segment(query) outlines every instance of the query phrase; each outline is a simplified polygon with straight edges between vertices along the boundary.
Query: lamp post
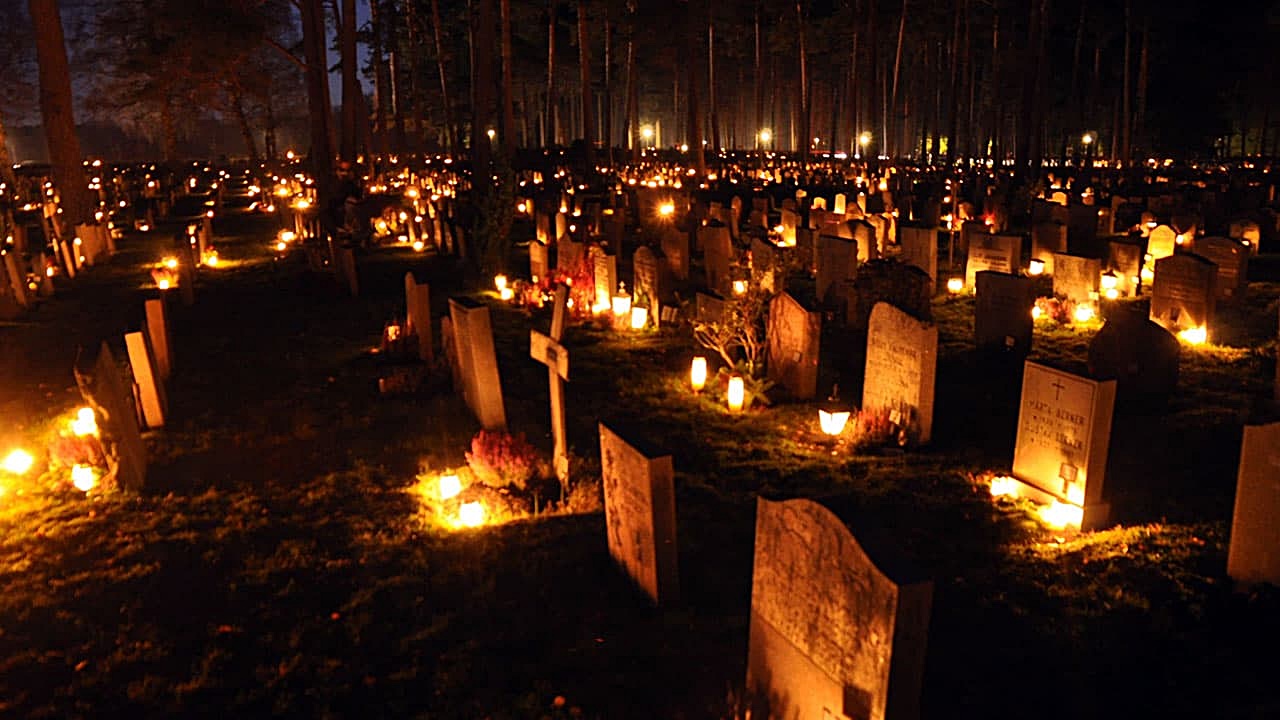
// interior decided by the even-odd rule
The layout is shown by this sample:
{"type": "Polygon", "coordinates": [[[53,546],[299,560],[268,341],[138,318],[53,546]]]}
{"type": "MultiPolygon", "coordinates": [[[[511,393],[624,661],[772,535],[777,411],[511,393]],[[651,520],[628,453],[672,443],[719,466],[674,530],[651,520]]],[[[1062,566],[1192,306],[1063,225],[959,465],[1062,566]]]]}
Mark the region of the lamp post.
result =
{"type": "Polygon", "coordinates": [[[858,138],[858,144],[860,149],[859,154],[859,159],[865,158],[867,152],[867,148],[872,139],[872,134],[868,131],[863,131],[858,138]]]}
{"type": "Polygon", "coordinates": [[[759,131],[757,135],[757,145],[759,153],[759,163],[762,170],[764,166],[764,156],[773,137],[772,132],[769,128],[764,128],[759,131]]]}
{"type": "Polygon", "coordinates": [[[1096,139],[1095,133],[1091,131],[1087,131],[1081,136],[1081,141],[1084,147],[1083,167],[1089,167],[1090,161],[1090,154],[1091,148],[1096,139]]]}

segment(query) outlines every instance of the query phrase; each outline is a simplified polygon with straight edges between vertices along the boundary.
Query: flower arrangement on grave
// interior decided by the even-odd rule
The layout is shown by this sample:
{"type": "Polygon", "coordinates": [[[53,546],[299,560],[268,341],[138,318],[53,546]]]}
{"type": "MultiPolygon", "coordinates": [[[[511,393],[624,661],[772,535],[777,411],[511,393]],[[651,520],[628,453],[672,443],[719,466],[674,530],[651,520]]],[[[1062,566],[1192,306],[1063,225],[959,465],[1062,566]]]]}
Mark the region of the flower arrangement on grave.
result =
{"type": "Polygon", "coordinates": [[[1038,297],[1032,309],[1032,316],[1035,321],[1051,321],[1061,325],[1074,325],[1088,323],[1098,320],[1097,306],[1091,302],[1076,302],[1068,298],[1056,297],[1038,297]]]}
{"type": "Polygon", "coordinates": [[[523,491],[542,468],[543,464],[536,449],[530,444],[522,433],[513,435],[507,432],[482,430],[472,439],[470,451],[466,453],[467,462],[478,481],[488,486],[501,489],[511,487],[523,491]]]}
{"type": "Polygon", "coordinates": [[[97,422],[97,413],[92,407],[81,407],[70,416],[60,420],[47,444],[50,474],[53,490],[64,491],[74,489],[82,493],[99,492],[115,488],[115,472],[116,462],[107,443],[103,441],[97,422]]]}
{"type": "Polygon", "coordinates": [[[513,303],[527,309],[543,307],[553,299],[556,286],[562,283],[566,284],[570,289],[567,307],[569,318],[573,320],[586,320],[591,318],[591,307],[595,300],[594,273],[591,265],[585,257],[571,268],[551,270],[545,277],[539,277],[536,283],[517,281],[513,283],[513,303]]]}
{"type": "Polygon", "coordinates": [[[915,407],[900,403],[897,407],[863,408],[856,413],[854,424],[853,441],[856,446],[864,447],[895,445],[902,448],[918,444],[920,433],[919,419],[915,407]]]}

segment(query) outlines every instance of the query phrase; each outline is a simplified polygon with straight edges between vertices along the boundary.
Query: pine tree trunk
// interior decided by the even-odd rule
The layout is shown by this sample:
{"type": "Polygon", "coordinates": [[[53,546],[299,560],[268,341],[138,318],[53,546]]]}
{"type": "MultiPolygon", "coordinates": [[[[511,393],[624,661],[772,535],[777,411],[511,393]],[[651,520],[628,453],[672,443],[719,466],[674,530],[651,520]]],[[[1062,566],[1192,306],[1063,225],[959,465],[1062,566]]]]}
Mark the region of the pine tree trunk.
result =
{"type": "Polygon", "coordinates": [[[341,127],[339,155],[343,161],[354,162],[357,152],[357,115],[359,87],[357,75],[359,62],[357,54],[355,0],[341,0],[341,11],[339,15],[339,40],[342,86],[341,127]]]}
{"type": "Polygon", "coordinates": [[[458,158],[461,153],[460,141],[458,127],[454,121],[451,97],[448,90],[447,69],[443,43],[441,21],[439,11],[438,0],[431,0],[430,4],[433,38],[437,68],[441,91],[441,102],[444,112],[445,126],[448,137],[450,151],[453,157],[458,158]]]}
{"type": "Polygon", "coordinates": [[[41,113],[54,180],[61,198],[62,222],[70,226],[86,222],[92,216],[94,200],[88,189],[82,162],[83,158],[76,129],[69,68],[58,0],[29,0],[29,10],[32,20],[37,55],[41,113]]]}
{"type": "Polygon", "coordinates": [[[231,90],[231,108],[242,137],[251,166],[257,166],[260,162],[260,156],[253,131],[243,104],[243,97],[238,87],[231,90]]]}
{"type": "Polygon", "coordinates": [[[368,0],[369,7],[371,36],[370,51],[371,60],[374,70],[374,93],[373,132],[375,147],[379,154],[386,155],[390,150],[387,143],[388,125],[388,110],[389,77],[388,66],[383,59],[383,42],[385,31],[379,10],[380,0],[368,0]]]}
{"type": "Polygon", "coordinates": [[[697,26],[693,4],[693,0],[689,0],[686,19],[687,33],[686,67],[688,132],[686,136],[690,151],[694,153],[694,166],[699,176],[705,176],[706,172],[705,155],[702,140],[701,112],[699,98],[696,65],[697,26]]]}
{"type": "Polygon", "coordinates": [[[801,162],[807,162],[809,157],[810,142],[809,87],[805,19],[803,9],[803,0],[797,0],[795,7],[798,27],[799,94],[798,98],[800,157],[801,162]]]}
{"type": "MultiPolygon", "coordinates": [[[[628,38],[624,73],[625,77],[625,99],[623,129],[623,136],[632,162],[636,162],[638,158],[638,144],[635,140],[636,130],[633,117],[635,112],[633,92],[635,79],[633,75],[634,61],[634,42],[632,38],[628,38]]],[[[632,27],[629,32],[634,32],[632,27]]]]}
{"type": "Polygon", "coordinates": [[[581,99],[582,136],[584,144],[585,173],[590,176],[594,174],[594,143],[595,139],[592,100],[592,77],[590,61],[590,49],[586,0],[577,0],[577,28],[579,51],[581,99]]]}
{"type": "Polygon", "coordinates": [[[6,127],[2,116],[0,116],[0,182],[4,182],[10,188],[16,188],[17,184],[16,177],[13,167],[13,160],[9,152],[8,139],[6,127]]]}
{"type": "MultiPolygon", "coordinates": [[[[889,106],[892,112],[896,112],[898,99],[899,80],[905,34],[905,28],[908,0],[903,0],[898,30],[889,106]]],[[[890,141],[889,152],[890,157],[896,157],[901,154],[901,150],[898,146],[899,139],[896,130],[896,123],[892,115],[890,120],[893,124],[889,125],[887,129],[890,141]]]]}
{"type": "Polygon", "coordinates": [[[327,203],[329,189],[332,184],[332,160],[333,156],[330,123],[331,119],[327,88],[328,84],[325,54],[325,23],[321,0],[301,0],[308,97],[311,148],[309,158],[321,198],[327,203]]]}
{"type": "Polygon", "coordinates": [[[710,125],[713,153],[718,153],[721,146],[721,142],[718,111],[718,103],[716,87],[715,60],[715,24],[712,15],[713,2],[707,2],[708,69],[708,101],[710,112],[710,125]]]}
{"type": "Polygon", "coordinates": [[[1145,119],[1149,73],[1150,15],[1144,17],[1143,24],[1136,93],[1136,108],[1133,133],[1136,137],[1141,150],[1148,146],[1148,140],[1146,136],[1145,119]]]}
{"type": "Polygon", "coordinates": [[[752,131],[756,138],[755,143],[757,150],[761,148],[760,132],[763,128],[764,120],[764,78],[762,60],[760,13],[759,1],[755,3],[754,22],[754,84],[753,88],[755,111],[755,122],[752,131]]]}
{"type": "Polygon", "coordinates": [[[556,116],[557,97],[555,90],[555,44],[556,22],[556,0],[548,0],[548,9],[546,95],[546,99],[543,146],[550,147],[558,144],[559,140],[556,116]]]}
{"type": "Polygon", "coordinates": [[[1125,0],[1124,13],[1124,49],[1120,128],[1120,158],[1127,164],[1130,158],[1131,126],[1131,61],[1132,12],[1131,0],[1125,0]]]}
{"type": "Polygon", "coordinates": [[[502,80],[502,134],[501,141],[504,152],[509,159],[514,158],[516,146],[513,94],[513,67],[511,33],[510,0],[500,0],[502,80]]]}

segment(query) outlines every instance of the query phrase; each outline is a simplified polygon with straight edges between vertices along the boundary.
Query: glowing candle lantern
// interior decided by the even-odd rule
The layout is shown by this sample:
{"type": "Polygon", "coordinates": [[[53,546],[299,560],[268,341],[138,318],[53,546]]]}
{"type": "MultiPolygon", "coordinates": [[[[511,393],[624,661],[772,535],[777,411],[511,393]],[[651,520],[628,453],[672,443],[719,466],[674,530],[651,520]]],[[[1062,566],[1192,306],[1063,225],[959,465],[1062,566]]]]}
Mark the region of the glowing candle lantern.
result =
{"type": "Polygon", "coordinates": [[[514,297],[514,289],[509,286],[504,286],[499,292],[500,299],[504,301],[511,301],[514,297]]]}
{"type": "Polygon", "coordinates": [[[819,422],[821,431],[826,435],[834,437],[840,435],[844,430],[851,415],[851,411],[824,408],[820,408],[818,412],[819,414],[819,422]]]}
{"type": "Polygon", "coordinates": [[[1031,316],[1034,321],[1041,319],[1043,315],[1043,309],[1038,305],[1032,307],[1031,312],[1031,316]]]}
{"type": "Polygon", "coordinates": [[[421,240],[417,240],[413,243],[412,247],[415,252],[423,252],[425,248],[425,243],[421,240]]]}
{"type": "Polygon", "coordinates": [[[745,388],[744,379],[739,375],[733,375],[729,380],[727,394],[727,403],[730,411],[735,413],[743,411],[745,401],[745,388]]]}
{"type": "Polygon", "coordinates": [[[74,487],[83,492],[88,493],[97,486],[98,480],[98,476],[96,470],[91,466],[76,464],[71,471],[71,480],[74,487]]]}
{"type": "Polygon", "coordinates": [[[953,294],[960,294],[964,289],[964,280],[961,278],[950,278],[947,283],[947,290],[953,294]]]}
{"type": "Polygon", "coordinates": [[[467,527],[478,527],[484,523],[485,515],[485,510],[482,503],[476,501],[462,504],[459,509],[459,521],[462,526],[467,527]]]}
{"type": "Polygon", "coordinates": [[[674,204],[670,202],[666,202],[659,206],[659,214],[664,217],[671,216],[675,210],[674,204]]]}
{"type": "Polygon", "coordinates": [[[1038,276],[1043,274],[1045,269],[1045,262],[1041,259],[1030,259],[1028,267],[1028,274],[1032,276],[1038,276]]]}
{"type": "Polygon", "coordinates": [[[76,437],[96,436],[99,430],[96,421],[96,417],[92,408],[87,407],[83,407],[78,409],[75,420],[71,421],[71,430],[76,437]]]}
{"type": "Polygon", "coordinates": [[[1096,311],[1092,305],[1083,303],[1076,306],[1073,314],[1074,318],[1077,322],[1089,322],[1096,318],[1096,311]]]}
{"type": "Polygon", "coordinates": [[[462,489],[460,478],[455,474],[445,475],[440,477],[438,483],[439,496],[441,500],[448,500],[459,495],[462,489]]]}
{"type": "Polygon", "coordinates": [[[20,449],[14,449],[8,454],[0,464],[0,468],[9,473],[16,475],[22,475],[29,471],[34,463],[34,457],[29,453],[20,449]]]}
{"type": "Polygon", "coordinates": [[[694,392],[700,392],[705,386],[707,379],[708,368],[706,358],[702,356],[697,356],[692,359],[690,374],[691,384],[694,392]]]}
{"type": "Polygon", "coordinates": [[[1117,288],[1118,282],[1118,276],[1112,271],[1107,271],[1101,275],[1100,281],[1101,287],[1105,290],[1112,290],[1117,288]]]}
{"type": "Polygon", "coordinates": [[[619,292],[612,297],[611,304],[613,315],[617,318],[624,318],[629,316],[631,309],[631,295],[625,292],[625,284],[619,283],[619,292]]]}
{"type": "Polygon", "coordinates": [[[747,282],[744,280],[734,280],[732,284],[732,290],[734,295],[742,295],[746,293],[747,289],[747,282]]]}
{"type": "Polygon", "coordinates": [[[1189,344],[1196,345],[1200,345],[1207,342],[1207,329],[1204,325],[1199,327],[1183,330],[1178,333],[1178,338],[1189,344]]]}
{"type": "Polygon", "coordinates": [[[1083,508],[1064,503],[1054,500],[1051,504],[1040,508],[1038,513],[1041,520],[1052,529],[1060,530],[1072,525],[1079,527],[1083,517],[1083,508]]]}
{"type": "Polygon", "coordinates": [[[496,289],[500,292],[508,287],[508,280],[507,276],[503,274],[499,274],[494,277],[494,282],[496,289]]]}
{"type": "Polygon", "coordinates": [[[1014,478],[1007,476],[999,476],[992,478],[990,485],[990,492],[993,497],[1017,497],[1019,490],[1019,483],[1014,478]]]}
{"type": "Polygon", "coordinates": [[[178,261],[176,257],[167,257],[163,259],[162,263],[165,268],[172,270],[178,269],[178,261]]]}
{"type": "Polygon", "coordinates": [[[630,323],[632,329],[639,330],[646,327],[648,320],[648,308],[640,306],[635,306],[631,308],[630,323]]]}

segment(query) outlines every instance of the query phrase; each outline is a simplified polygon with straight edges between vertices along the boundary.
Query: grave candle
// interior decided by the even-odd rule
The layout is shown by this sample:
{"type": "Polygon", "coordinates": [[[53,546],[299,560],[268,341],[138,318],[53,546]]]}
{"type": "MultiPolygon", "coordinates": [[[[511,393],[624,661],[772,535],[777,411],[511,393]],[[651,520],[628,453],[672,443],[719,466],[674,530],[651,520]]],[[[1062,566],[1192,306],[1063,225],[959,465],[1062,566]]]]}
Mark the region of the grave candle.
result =
{"type": "Polygon", "coordinates": [[[727,403],[730,411],[736,413],[742,411],[745,403],[745,387],[743,378],[739,375],[733,375],[729,380],[727,395],[727,403]]]}
{"type": "Polygon", "coordinates": [[[964,288],[964,280],[960,278],[950,278],[947,283],[947,288],[950,293],[954,294],[958,294],[962,292],[964,288]]]}
{"type": "Polygon", "coordinates": [[[701,356],[695,356],[692,361],[690,373],[690,378],[692,387],[695,393],[701,391],[705,386],[707,379],[707,361],[705,357],[701,356]]]}
{"type": "Polygon", "coordinates": [[[640,306],[631,307],[630,324],[632,329],[639,330],[643,329],[647,325],[648,317],[648,308],[640,306]]]}
{"type": "Polygon", "coordinates": [[[444,475],[439,478],[439,495],[441,500],[448,500],[460,494],[461,490],[461,485],[460,478],[454,474],[444,475]]]}
{"type": "Polygon", "coordinates": [[[0,464],[0,468],[9,473],[16,475],[22,475],[29,471],[34,463],[34,459],[32,455],[24,450],[20,449],[14,449],[8,454],[0,464]]]}
{"type": "Polygon", "coordinates": [[[465,527],[478,527],[484,523],[485,515],[485,509],[482,503],[476,501],[462,504],[459,509],[459,524],[465,527]]]}
{"type": "Polygon", "coordinates": [[[1032,276],[1038,276],[1044,273],[1045,264],[1042,259],[1030,259],[1028,267],[1028,274],[1032,276]]]}

